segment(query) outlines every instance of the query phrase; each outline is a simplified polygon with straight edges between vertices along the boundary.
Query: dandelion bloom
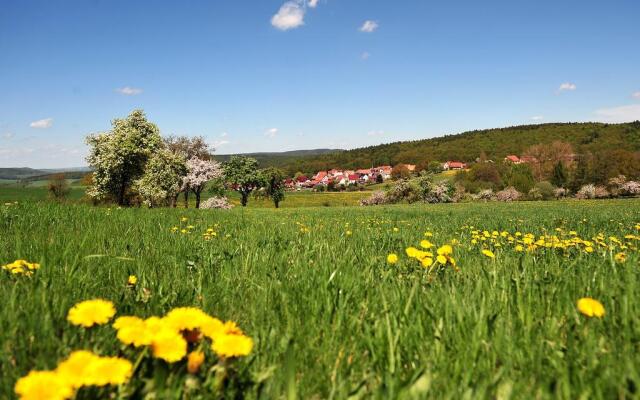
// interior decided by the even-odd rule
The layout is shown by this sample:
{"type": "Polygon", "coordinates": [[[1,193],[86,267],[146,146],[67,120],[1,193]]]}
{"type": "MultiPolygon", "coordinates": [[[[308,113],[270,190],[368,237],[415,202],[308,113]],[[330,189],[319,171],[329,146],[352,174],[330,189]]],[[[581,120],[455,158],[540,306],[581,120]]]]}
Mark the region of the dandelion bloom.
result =
{"type": "Polygon", "coordinates": [[[419,252],[419,251],[417,248],[413,247],[407,247],[405,251],[408,257],[415,258],[419,252]]]}
{"type": "Polygon", "coordinates": [[[91,366],[98,357],[90,351],[80,350],[71,353],[67,359],[60,363],[55,371],[69,383],[72,387],[77,388],[91,384],[88,373],[91,366]]]}
{"type": "Polygon", "coordinates": [[[146,321],[134,316],[124,316],[116,319],[112,327],[117,330],[117,338],[123,343],[127,345],[132,345],[137,347],[151,344],[153,337],[153,332],[150,326],[146,321]]]}
{"type": "Polygon", "coordinates": [[[251,338],[243,335],[238,335],[230,334],[228,335],[222,335],[215,339],[212,348],[219,357],[227,358],[245,356],[251,353],[253,346],[253,342],[251,338]]]}
{"type": "Polygon", "coordinates": [[[433,245],[430,241],[425,239],[420,242],[420,246],[423,248],[428,249],[432,247],[433,245]]]}
{"type": "Polygon", "coordinates": [[[433,258],[429,257],[425,257],[421,259],[421,263],[423,267],[430,267],[433,263],[433,258]]]}
{"type": "Polygon", "coordinates": [[[126,383],[130,378],[133,372],[133,367],[130,361],[122,358],[114,357],[97,357],[90,365],[87,378],[91,385],[99,386],[112,385],[120,385],[126,383]]]}
{"type": "Polygon", "coordinates": [[[67,320],[74,325],[86,327],[87,328],[97,324],[98,325],[105,324],[115,315],[116,311],[112,302],[100,299],[94,299],[81,302],[73,306],[68,313],[67,320]]]}
{"type": "Polygon", "coordinates": [[[137,284],[138,280],[138,278],[134,275],[130,275],[127,281],[128,285],[133,286],[135,286],[137,284]]]}
{"type": "Polygon", "coordinates": [[[387,256],[387,262],[390,264],[396,264],[398,261],[398,256],[394,253],[392,253],[387,256]]]}
{"type": "Polygon", "coordinates": [[[481,253],[487,257],[491,258],[495,258],[495,254],[490,250],[487,249],[483,249],[481,253]]]}
{"type": "Polygon", "coordinates": [[[152,352],[154,357],[162,359],[169,363],[177,362],[186,356],[187,349],[187,342],[181,334],[169,328],[165,327],[160,329],[154,336],[151,343],[152,352]]]}
{"type": "Polygon", "coordinates": [[[187,362],[187,369],[190,374],[196,374],[199,370],[205,359],[205,354],[201,351],[193,351],[188,355],[187,362]]]}
{"type": "Polygon", "coordinates": [[[577,305],[578,310],[584,315],[590,317],[595,317],[602,318],[605,314],[605,310],[603,305],[598,301],[589,297],[585,297],[578,300],[577,305]]]}
{"type": "Polygon", "coordinates": [[[65,400],[73,397],[73,388],[68,384],[64,378],[54,371],[31,371],[28,375],[19,379],[16,383],[14,388],[15,392],[21,400],[65,400]]]}
{"type": "Polygon", "coordinates": [[[453,251],[453,249],[451,245],[444,245],[439,248],[438,247],[437,253],[438,255],[447,256],[451,255],[453,251]]]}
{"type": "Polygon", "coordinates": [[[626,260],[626,254],[621,252],[616,254],[615,254],[614,258],[616,262],[620,263],[624,263],[626,260]]]}

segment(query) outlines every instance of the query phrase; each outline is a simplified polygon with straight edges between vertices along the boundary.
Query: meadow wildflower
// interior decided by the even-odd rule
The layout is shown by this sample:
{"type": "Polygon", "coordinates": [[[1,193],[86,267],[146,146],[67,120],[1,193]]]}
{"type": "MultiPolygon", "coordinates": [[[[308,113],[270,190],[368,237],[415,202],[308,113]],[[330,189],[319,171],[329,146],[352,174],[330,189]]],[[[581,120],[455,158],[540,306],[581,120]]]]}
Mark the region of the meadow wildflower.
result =
{"type": "Polygon", "coordinates": [[[73,389],[61,375],[54,371],[31,371],[28,375],[19,379],[16,383],[14,389],[20,400],[64,400],[73,397],[73,389]]]}
{"type": "Polygon", "coordinates": [[[135,347],[150,345],[153,338],[153,333],[146,321],[134,316],[124,316],[116,319],[112,326],[117,330],[117,337],[123,344],[132,345],[135,347]]]}
{"type": "Polygon", "coordinates": [[[151,344],[152,353],[154,357],[162,359],[169,363],[180,361],[186,355],[187,349],[187,342],[182,335],[174,330],[167,327],[162,327],[159,331],[154,334],[151,344]]]}
{"type": "Polygon", "coordinates": [[[387,257],[387,262],[390,264],[395,264],[398,262],[398,258],[397,254],[393,253],[389,253],[387,257]]]}
{"type": "Polygon", "coordinates": [[[215,339],[212,348],[219,357],[226,358],[245,356],[251,353],[253,346],[253,342],[251,338],[243,335],[228,334],[226,335],[222,335],[215,339]]]}
{"type": "Polygon", "coordinates": [[[420,242],[420,246],[423,248],[428,249],[432,247],[433,247],[433,245],[430,241],[425,239],[420,242]]]}
{"type": "Polygon", "coordinates": [[[32,263],[22,259],[18,259],[11,263],[2,266],[1,268],[9,272],[13,275],[22,275],[31,276],[36,269],[37,271],[40,267],[40,264],[36,263],[32,263]]]}
{"type": "Polygon", "coordinates": [[[138,282],[138,278],[134,275],[130,275],[128,278],[127,283],[129,286],[135,286],[137,283],[138,282]]]}
{"type": "Polygon", "coordinates": [[[614,260],[619,263],[624,263],[626,260],[626,254],[621,252],[620,252],[616,254],[615,253],[614,260]]]}
{"type": "Polygon", "coordinates": [[[578,310],[584,315],[590,317],[595,317],[602,318],[605,314],[605,310],[603,305],[599,301],[589,297],[585,297],[578,300],[577,305],[578,310]]]}
{"type": "Polygon", "coordinates": [[[495,255],[491,250],[487,249],[483,249],[482,252],[483,255],[490,258],[495,258],[495,255]]]}
{"type": "Polygon", "coordinates": [[[112,302],[100,299],[96,299],[92,300],[89,300],[78,303],[71,308],[68,313],[67,320],[74,325],[81,326],[87,328],[96,325],[101,325],[106,323],[115,315],[116,310],[112,302]]]}

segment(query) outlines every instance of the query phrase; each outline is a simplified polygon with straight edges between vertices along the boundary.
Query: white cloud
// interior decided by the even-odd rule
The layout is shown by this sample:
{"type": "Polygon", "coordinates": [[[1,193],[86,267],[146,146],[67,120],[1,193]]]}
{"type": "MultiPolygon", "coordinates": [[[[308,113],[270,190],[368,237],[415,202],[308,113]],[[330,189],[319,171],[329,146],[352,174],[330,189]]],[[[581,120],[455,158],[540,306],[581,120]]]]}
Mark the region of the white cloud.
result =
{"type": "Polygon", "coordinates": [[[560,91],[573,91],[577,89],[577,87],[574,83],[566,82],[560,85],[558,89],[560,91]]]}
{"type": "Polygon", "coordinates": [[[220,135],[220,137],[226,137],[228,136],[228,132],[222,132],[220,135]]]}
{"type": "Polygon", "coordinates": [[[318,4],[319,0],[309,0],[308,5],[311,8],[316,8],[318,4]]]}
{"type": "Polygon", "coordinates": [[[217,140],[212,143],[212,146],[216,149],[229,143],[231,143],[227,140],[217,140]]]}
{"type": "Polygon", "coordinates": [[[13,138],[14,136],[14,134],[10,132],[5,132],[7,133],[2,134],[2,138],[8,140],[13,138]]]}
{"type": "Polygon", "coordinates": [[[366,20],[363,24],[359,29],[362,32],[370,33],[375,31],[378,27],[379,26],[377,22],[372,20],[366,20]]]}
{"type": "Polygon", "coordinates": [[[268,137],[273,138],[277,135],[278,131],[278,129],[276,128],[271,128],[267,130],[264,135],[268,137]]]}
{"type": "Polygon", "coordinates": [[[365,51],[361,54],[361,58],[362,60],[366,60],[370,57],[370,53],[365,51]]]}
{"type": "Polygon", "coordinates": [[[116,91],[117,92],[121,94],[129,96],[141,94],[144,91],[142,90],[143,89],[126,86],[121,88],[117,88],[116,91]]]}
{"type": "Polygon", "coordinates": [[[532,115],[531,120],[536,121],[540,121],[544,119],[544,117],[540,115],[536,115],[538,116],[533,116],[532,115]]]}
{"type": "Polygon", "coordinates": [[[635,91],[637,92],[632,93],[632,97],[636,99],[640,99],[640,91],[635,91]]]}
{"type": "Polygon", "coordinates": [[[635,104],[631,105],[621,106],[617,107],[600,109],[595,111],[599,121],[606,122],[614,123],[629,122],[633,121],[640,120],[640,104],[635,104]]]}
{"type": "Polygon", "coordinates": [[[271,19],[271,24],[276,28],[284,31],[298,27],[304,24],[304,20],[305,10],[297,1],[288,1],[283,4],[275,15],[271,19]]]}
{"type": "Polygon", "coordinates": [[[53,123],[53,119],[51,118],[46,118],[44,119],[43,119],[31,122],[29,126],[32,128],[42,129],[46,129],[51,127],[53,123]]]}
{"type": "Polygon", "coordinates": [[[384,135],[384,131],[380,130],[373,130],[375,131],[370,131],[366,134],[369,136],[380,136],[384,135]]]}

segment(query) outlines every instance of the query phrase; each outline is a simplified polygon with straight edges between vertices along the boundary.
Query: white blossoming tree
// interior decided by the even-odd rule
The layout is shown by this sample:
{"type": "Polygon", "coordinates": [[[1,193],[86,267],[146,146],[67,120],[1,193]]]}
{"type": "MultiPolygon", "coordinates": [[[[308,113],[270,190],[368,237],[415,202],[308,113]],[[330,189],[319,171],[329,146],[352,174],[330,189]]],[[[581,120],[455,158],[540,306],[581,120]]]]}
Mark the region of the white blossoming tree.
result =
{"type": "Polygon", "coordinates": [[[186,192],[189,191],[193,192],[196,198],[196,208],[200,207],[201,194],[205,187],[207,182],[222,177],[223,171],[219,162],[203,160],[197,157],[192,157],[187,161],[186,166],[188,171],[182,182],[182,190],[186,192]]]}
{"type": "Polygon", "coordinates": [[[147,161],[162,145],[162,139],[157,126],[147,120],[143,110],[135,110],[124,119],[114,119],[111,131],[87,136],[86,142],[91,148],[87,160],[89,165],[94,169],[93,178],[93,184],[86,193],[90,196],[98,200],[112,198],[120,205],[126,205],[128,201],[128,193],[133,183],[143,175],[147,161]]]}
{"type": "Polygon", "coordinates": [[[165,205],[175,201],[181,187],[184,177],[187,173],[187,166],[183,157],[166,149],[162,149],[154,154],[146,165],[144,175],[139,180],[135,181],[135,188],[144,202],[150,207],[165,205]]]}

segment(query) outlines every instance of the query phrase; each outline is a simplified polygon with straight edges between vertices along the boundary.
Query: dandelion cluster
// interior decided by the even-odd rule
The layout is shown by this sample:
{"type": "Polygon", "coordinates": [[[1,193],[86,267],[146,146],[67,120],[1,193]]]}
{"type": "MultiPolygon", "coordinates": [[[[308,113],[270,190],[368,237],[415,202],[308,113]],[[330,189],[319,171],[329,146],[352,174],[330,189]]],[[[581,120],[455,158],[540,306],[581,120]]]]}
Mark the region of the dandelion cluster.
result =
{"type": "Polygon", "coordinates": [[[29,276],[33,275],[34,271],[38,270],[40,268],[40,264],[36,263],[32,263],[22,259],[18,259],[11,263],[2,266],[1,269],[7,271],[13,275],[22,275],[29,276]]]}
{"type": "Polygon", "coordinates": [[[50,371],[32,371],[17,381],[14,388],[15,392],[21,400],[68,399],[74,397],[77,390],[84,387],[103,387],[109,385],[121,385],[125,383],[131,378],[133,371],[133,364],[128,360],[117,357],[102,357],[85,350],[78,350],[71,353],[68,358],[58,364],[57,369],[50,371]]]}

